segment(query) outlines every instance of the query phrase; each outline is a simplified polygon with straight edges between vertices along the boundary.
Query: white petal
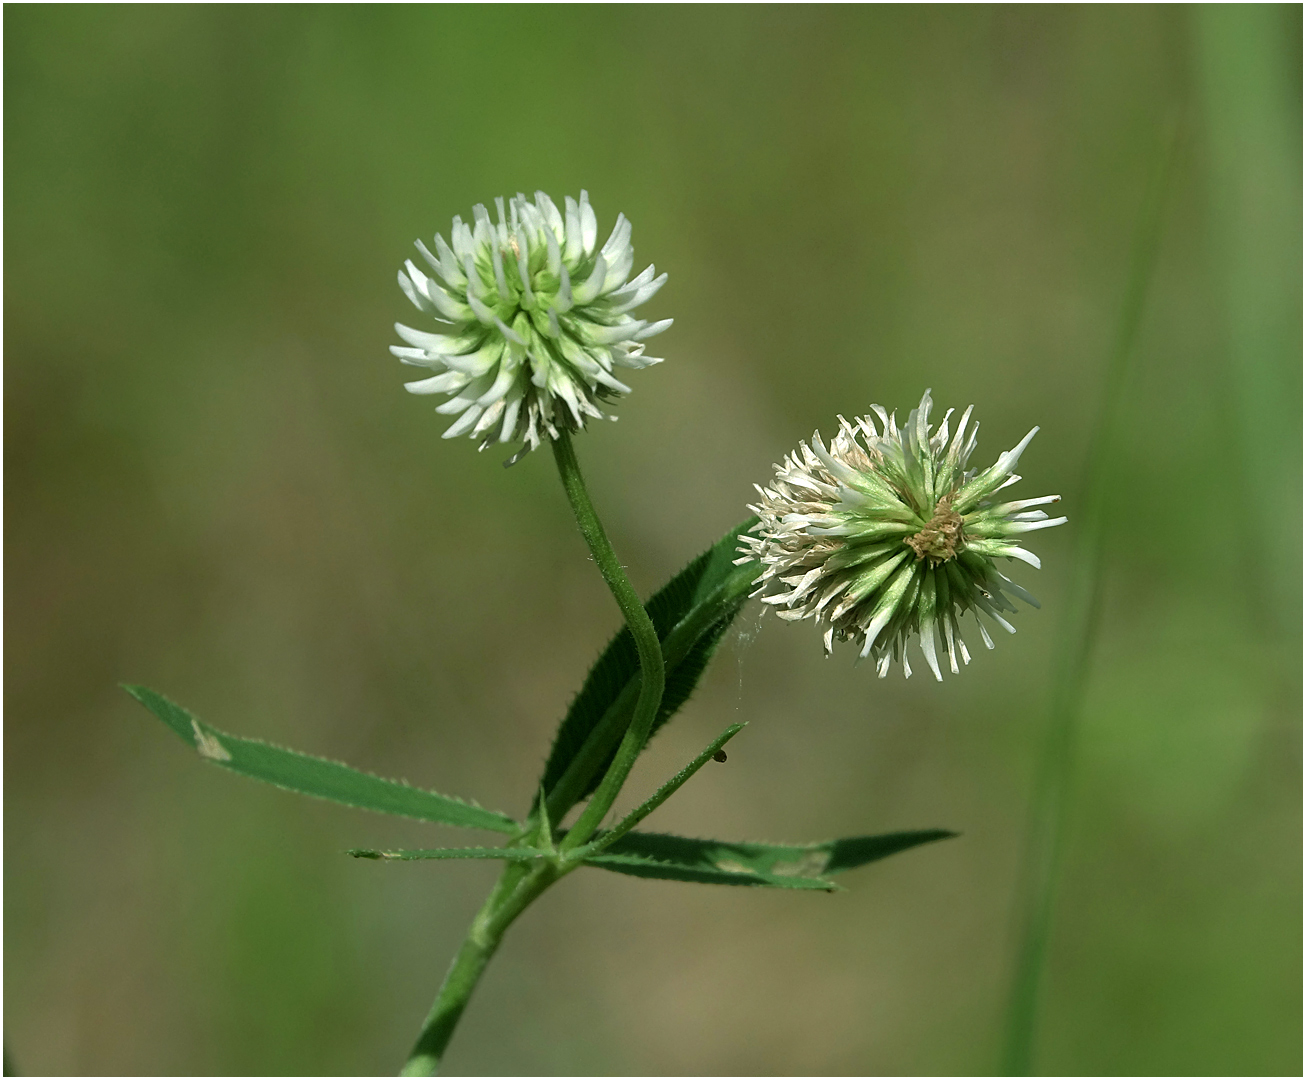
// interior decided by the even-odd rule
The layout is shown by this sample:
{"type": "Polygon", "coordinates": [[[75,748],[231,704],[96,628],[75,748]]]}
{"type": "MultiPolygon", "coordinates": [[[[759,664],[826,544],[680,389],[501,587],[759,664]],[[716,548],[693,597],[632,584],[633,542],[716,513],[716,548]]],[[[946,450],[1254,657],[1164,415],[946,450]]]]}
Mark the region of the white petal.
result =
{"type": "Polygon", "coordinates": [[[942,676],[938,662],[933,623],[921,628],[919,635],[920,647],[929,667],[938,682],[942,682],[942,676]]]}
{"type": "Polygon", "coordinates": [[[501,334],[508,340],[518,345],[525,346],[527,343],[513,329],[509,327],[500,319],[496,317],[494,321],[501,334]]]}
{"type": "Polygon", "coordinates": [[[535,192],[537,207],[543,216],[546,223],[556,239],[561,239],[564,235],[564,222],[556,206],[548,195],[542,191],[535,192]]]}
{"type": "Polygon", "coordinates": [[[436,309],[426,296],[416,288],[403,271],[398,271],[398,283],[404,293],[417,309],[425,313],[434,313],[436,309]]]}
{"type": "Polygon", "coordinates": [[[553,275],[559,275],[562,268],[561,252],[557,238],[551,228],[545,228],[544,235],[548,250],[547,261],[547,268],[553,275]]]}
{"type": "Polygon", "coordinates": [[[602,253],[607,256],[626,246],[631,233],[631,224],[624,214],[619,213],[611,235],[601,249],[602,253]]]}
{"type": "Polygon", "coordinates": [[[1036,521],[1025,521],[1015,520],[1005,526],[1005,531],[1010,534],[1024,533],[1057,526],[1068,521],[1067,517],[1063,516],[1058,518],[1036,521]]]}
{"type": "Polygon", "coordinates": [[[623,289],[611,294],[608,300],[615,300],[621,297],[620,302],[610,309],[613,314],[623,314],[645,303],[655,295],[666,282],[668,275],[664,273],[655,280],[644,285],[632,292],[627,289],[623,289]]]}
{"type": "Polygon", "coordinates": [[[397,334],[411,345],[425,349],[428,353],[441,354],[457,352],[466,347],[467,342],[465,337],[453,337],[421,331],[396,323],[395,328],[397,334]]]}
{"type": "Polygon", "coordinates": [[[674,319],[665,319],[651,324],[633,336],[635,340],[645,340],[668,329],[673,323],[674,319]]]}
{"type": "Polygon", "coordinates": [[[471,377],[462,372],[449,371],[426,379],[405,383],[405,388],[408,392],[419,395],[439,393],[450,393],[461,389],[471,381],[471,377]]]}
{"type": "Polygon", "coordinates": [[[461,285],[465,280],[460,260],[455,253],[445,242],[441,234],[437,234],[435,238],[436,248],[439,258],[441,274],[450,285],[461,285]]]}
{"type": "Polygon", "coordinates": [[[420,366],[436,367],[444,367],[441,359],[432,356],[424,349],[399,346],[389,346],[389,351],[403,362],[420,366]]]}
{"type": "Polygon", "coordinates": [[[565,200],[566,217],[565,230],[565,237],[566,241],[563,256],[565,262],[570,265],[574,265],[581,256],[583,249],[581,224],[579,206],[569,195],[565,200]]]}
{"type": "Polygon", "coordinates": [[[951,614],[942,620],[946,645],[949,658],[950,669],[953,674],[959,674],[959,668],[956,655],[956,642],[957,636],[954,624],[955,618],[951,614]]]}
{"type": "Polygon", "coordinates": [[[593,210],[590,205],[587,191],[581,190],[579,209],[583,249],[586,255],[593,253],[597,237],[597,221],[593,210]]]}
{"type": "Polygon", "coordinates": [[[633,249],[628,245],[610,253],[605,252],[604,256],[607,263],[607,271],[600,291],[600,295],[607,295],[620,287],[625,281],[633,264],[633,249]]]}
{"type": "Polygon", "coordinates": [[[589,278],[580,286],[572,285],[572,296],[575,303],[581,305],[591,302],[598,294],[606,274],[606,262],[603,256],[599,255],[589,278]]]}
{"type": "Polygon", "coordinates": [[[664,362],[664,358],[650,357],[635,352],[625,353],[619,349],[613,353],[613,360],[615,364],[635,370],[638,370],[664,362]]]}
{"type": "Polygon", "coordinates": [[[507,282],[504,271],[502,256],[499,244],[495,241],[490,247],[491,259],[498,291],[498,298],[500,302],[510,299],[507,282]]]}
{"type": "Polygon", "coordinates": [[[571,310],[574,304],[574,299],[571,286],[570,275],[567,267],[564,263],[560,268],[560,280],[557,300],[555,301],[553,309],[559,314],[563,314],[571,310]]]}
{"type": "MultiPolygon", "coordinates": [[[[503,400],[497,400],[487,407],[470,433],[473,438],[483,435],[496,424],[504,408],[503,400]]],[[[487,439],[486,444],[492,441],[487,439]]]]}
{"type": "Polygon", "coordinates": [[[507,442],[515,437],[518,415],[523,399],[522,395],[510,395],[506,400],[505,410],[503,415],[499,442],[507,442]]]}
{"type": "Polygon", "coordinates": [[[448,439],[460,436],[473,427],[482,410],[477,406],[473,405],[468,407],[456,421],[442,434],[442,438],[448,439]]]}
{"type": "Polygon", "coordinates": [[[501,365],[494,383],[477,399],[476,404],[482,406],[489,406],[503,398],[516,379],[518,371],[506,364],[501,365]]]}
{"type": "Polygon", "coordinates": [[[1013,513],[1031,507],[1053,504],[1061,501],[1061,495],[1052,495],[1043,497],[1009,502],[992,507],[985,511],[989,514],[1001,516],[1013,513]]]}
{"type": "Polygon", "coordinates": [[[503,355],[505,347],[502,341],[491,340],[480,349],[469,353],[443,356],[442,361],[450,368],[478,378],[485,375],[494,365],[498,363],[503,355]]]}
{"type": "MultiPolygon", "coordinates": [[[[1037,569],[1041,568],[1041,563],[1037,556],[1027,550],[1016,545],[1005,545],[994,553],[1018,559],[1027,563],[1037,569]]],[[[1050,523],[1059,525],[1060,521],[1054,521],[1050,523]]]]}
{"type": "Polygon", "coordinates": [[[627,340],[635,340],[639,337],[641,332],[648,324],[642,320],[628,321],[615,326],[607,327],[590,325],[584,327],[584,336],[592,343],[598,345],[608,345],[627,340]]]}
{"type": "Polygon", "coordinates": [[[999,577],[1004,583],[1004,588],[1031,606],[1037,609],[1041,608],[1040,604],[1034,596],[1018,584],[997,571],[999,577]]]}
{"type": "Polygon", "coordinates": [[[896,604],[883,610],[875,616],[865,631],[865,642],[860,655],[863,659],[869,654],[879,634],[888,623],[896,609],[896,604]]]}
{"type": "Polygon", "coordinates": [[[1034,426],[1016,447],[1002,454],[992,468],[995,475],[1000,475],[1013,471],[1021,455],[1036,433],[1040,430],[1038,426],[1034,426]]]}
{"type": "Polygon", "coordinates": [[[629,281],[620,289],[615,291],[609,299],[615,302],[622,302],[651,281],[655,272],[654,266],[652,264],[634,278],[629,281]]]}

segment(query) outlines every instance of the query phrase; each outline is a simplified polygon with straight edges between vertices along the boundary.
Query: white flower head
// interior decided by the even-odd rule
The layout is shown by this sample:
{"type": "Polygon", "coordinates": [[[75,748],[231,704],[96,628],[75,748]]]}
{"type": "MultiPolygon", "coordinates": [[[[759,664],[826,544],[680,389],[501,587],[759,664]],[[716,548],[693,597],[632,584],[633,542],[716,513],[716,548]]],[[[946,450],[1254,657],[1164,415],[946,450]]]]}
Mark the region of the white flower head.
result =
{"type": "Polygon", "coordinates": [[[973,611],[983,642],[991,650],[993,643],[981,616],[1012,633],[1016,632],[1003,614],[1017,611],[1011,596],[1037,607],[1034,597],[998,570],[994,560],[1000,556],[1040,566],[1038,557],[1018,545],[1020,534],[1065,523],[1034,508],[1060,501],[1058,496],[995,503],[995,494],[1020,480],[1013,470],[1038,427],[984,471],[966,468],[979,432],[968,407],[949,440],[951,409],[933,434],[928,419],[932,403],[928,389],[901,429],[880,405],[871,406],[881,425],[868,415],[852,423],[839,416],[840,429],[826,449],[818,432],[779,465],[770,488],[757,487],[761,504],[750,507],[761,519],[742,540],[740,564],[757,559],[762,565],[758,594],[784,618],[828,623],[823,642],[828,656],[834,639],[861,641],[860,657],[873,656],[881,677],[899,660],[910,677],[905,644],[914,635],[935,678],[942,681],[938,646],[942,643],[951,672],[958,673],[958,652],[966,664],[971,658],[961,635],[961,617],[973,611]]]}
{"type": "Polygon", "coordinates": [[[524,442],[509,464],[562,430],[582,430],[588,418],[614,418],[604,408],[630,389],[615,377],[614,368],[639,369],[661,361],[644,355],[644,340],[671,326],[671,319],[650,323],[630,314],[659,290],[668,275],[655,276],[653,265],[627,281],[633,262],[630,222],[620,214],[608,241],[596,251],[597,221],[584,190],[578,202],[566,197],[564,213],[541,191],[531,203],[521,193],[507,203],[496,198],[497,223],[482,204],[474,207],[471,226],[455,216],[449,244],[437,234],[434,254],[420,241],[415,244],[434,276],[407,261],[398,283],[415,306],[443,325],[438,334],[395,324],[406,345],[390,347],[402,362],[432,369],[433,375],[405,385],[411,393],[451,395],[435,411],[458,417],[443,437],[467,436],[481,440],[481,450],[493,443],[524,442]]]}

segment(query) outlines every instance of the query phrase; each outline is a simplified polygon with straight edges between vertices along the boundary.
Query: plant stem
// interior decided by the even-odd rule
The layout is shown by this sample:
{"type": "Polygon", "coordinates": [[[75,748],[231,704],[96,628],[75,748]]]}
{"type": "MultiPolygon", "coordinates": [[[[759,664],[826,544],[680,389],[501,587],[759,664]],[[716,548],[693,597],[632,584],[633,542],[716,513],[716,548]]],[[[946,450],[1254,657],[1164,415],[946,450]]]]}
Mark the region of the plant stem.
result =
{"type": "MultiPolygon", "coordinates": [[[[634,637],[640,662],[641,678],[639,695],[616,756],[587,807],[560,847],[560,854],[579,846],[592,836],[610,808],[644,744],[661,703],[665,677],[662,652],[654,626],[621,567],[590,500],[568,433],[563,432],[552,444],[562,482],[582,534],[634,637]]],[[[444,1052],[480,978],[512,922],[553,883],[576,866],[552,862],[532,865],[514,863],[507,866],[474,920],[447,973],[403,1071],[404,1076],[434,1076],[444,1052]]],[[[548,821],[548,808],[542,804],[538,809],[548,821]]]]}
{"type": "Polygon", "coordinates": [[[589,498],[569,434],[564,431],[552,443],[558,470],[581,532],[631,631],[640,661],[640,690],[632,717],[611,764],[587,806],[559,847],[564,853],[585,843],[597,830],[614,801],[648,737],[661,703],[665,680],[664,662],[658,635],[638,595],[628,581],[589,498]]]}
{"type": "MultiPolygon", "coordinates": [[[[618,697],[609,707],[548,795],[547,806],[550,819],[558,822],[582,798],[591,780],[613,752],[630,722],[640,686],[632,682],[626,686],[618,697]]],[[[736,569],[701,603],[671,629],[662,642],[665,673],[673,671],[685,658],[703,634],[722,618],[728,616],[753,591],[760,568],[755,562],[736,569]]]]}
{"type": "Polygon", "coordinates": [[[1203,107],[1208,226],[1214,280],[1222,292],[1224,333],[1234,409],[1241,425],[1242,482],[1248,504],[1273,507],[1276,527],[1258,531],[1256,542],[1244,553],[1240,589],[1261,632],[1291,649],[1301,627],[1301,458],[1283,448],[1301,445],[1302,321],[1300,92],[1295,90],[1293,20],[1300,26],[1300,11],[1276,5],[1195,5],[1191,10],[1193,63],[1203,107]]]}
{"type": "Polygon", "coordinates": [[[518,864],[508,865],[475,918],[449,969],[401,1075],[408,1076],[435,1076],[447,1044],[478,982],[508,927],[524,909],[557,879],[558,871],[552,865],[538,865],[530,869],[518,864]]]}
{"type": "Polygon", "coordinates": [[[1099,602],[1099,571],[1106,504],[1114,459],[1124,432],[1131,357],[1159,247],[1167,191],[1180,131],[1176,123],[1164,142],[1147,193],[1134,246],[1124,302],[1110,358],[1101,409],[1093,433],[1077,535],[1042,756],[1036,773],[1022,879],[1018,894],[1021,923],[1016,968],[1008,1004],[1002,1076],[1030,1075],[1045,963],[1073,771],[1076,729],[1096,630],[1099,602]]]}

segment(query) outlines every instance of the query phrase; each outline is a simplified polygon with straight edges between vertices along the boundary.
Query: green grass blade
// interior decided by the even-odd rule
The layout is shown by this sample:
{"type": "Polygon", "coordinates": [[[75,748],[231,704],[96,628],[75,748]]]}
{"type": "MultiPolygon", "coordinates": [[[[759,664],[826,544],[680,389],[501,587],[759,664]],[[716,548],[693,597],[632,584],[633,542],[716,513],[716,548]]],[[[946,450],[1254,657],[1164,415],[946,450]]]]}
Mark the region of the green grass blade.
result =
{"type": "Polygon", "coordinates": [[[686,766],[666,782],[647,800],[634,810],[613,829],[588,846],[598,852],[606,849],[625,835],[663,803],[691,777],[720,751],[745,725],[733,724],[714,740],[711,744],[686,766]]]}
{"type": "Polygon", "coordinates": [[[460,800],[364,773],[344,764],[277,747],[264,742],[231,735],[204,724],[189,711],[143,686],[123,685],[124,689],[178,734],[206,760],[234,772],[292,791],[373,811],[447,825],[516,833],[520,826],[509,817],[460,800]]]}
{"type": "Polygon", "coordinates": [[[1031,1075],[1042,992],[1042,983],[1065,835],[1069,796],[1075,764],[1076,731],[1096,633],[1100,593],[1100,572],[1107,505],[1118,453],[1131,419],[1129,390],[1135,346],[1162,237],[1166,204],[1181,131],[1177,122],[1165,133],[1145,197],[1107,370],[1104,391],[1090,447],[1071,568],[1044,742],[1035,774],[1022,874],[1016,890],[1020,924],[1014,974],[1007,1006],[1001,1075],[1031,1075]]]}
{"type": "Polygon", "coordinates": [[[1213,284],[1218,288],[1232,392],[1230,404],[1239,421],[1244,499],[1251,505],[1273,508],[1270,526],[1259,530],[1244,557],[1259,564],[1241,587],[1268,637],[1294,637],[1301,632],[1302,458],[1296,451],[1302,444],[1302,125],[1301,58],[1302,8],[1298,5],[1212,5],[1191,7],[1192,68],[1202,104],[1205,182],[1213,284]]]}
{"type": "Polygon", "coordinates": [[[512,862],[528,862],[548,857],[549,853],[538,849],[522,848],[490,848],[471,847],[465,848],[411,849],[384,850],[370,849],[350,849],[347,854],[357,858],[387,861],[403,861],[461,859],[497,859],[512,862]]]}
{"type": "MultiPolygon", "coordinates": [[[[662,643],[666,672],[666,689],[650,737],[688,700],[721,638],[747,598],[759,570],[755,564],[734,566],[739,536],[757,521],[751,517],[690,563],[646,604],[647,610],[662,643]]],[[[560,820],[574,804],[589,795],[607,767],[628,724],[639,689],[638,660],[631,633],[624,627],[611,641],[589,673],[558,730],[540,783],[548,794],[548,810],[553,820],[560,820]]]]}

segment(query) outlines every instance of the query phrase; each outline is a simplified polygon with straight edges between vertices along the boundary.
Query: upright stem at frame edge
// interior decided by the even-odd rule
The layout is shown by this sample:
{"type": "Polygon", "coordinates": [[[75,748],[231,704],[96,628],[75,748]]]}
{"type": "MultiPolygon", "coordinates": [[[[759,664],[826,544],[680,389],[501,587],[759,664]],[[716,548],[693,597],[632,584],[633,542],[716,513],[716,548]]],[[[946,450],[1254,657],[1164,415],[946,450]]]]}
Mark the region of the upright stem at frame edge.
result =
{"type": "MultiPolygon", "coordinates": [[[[586,842],[602,823],[647,739],[661,703],[665,682],[664,662],[658,635],[642,603],[624,573],[590,500],[568,433],[564,432],[552,444],[562,483],[582,534],[632,633],[640,662],[641,676],[640,693],[629,725],[612,762],[586,808],[561,846],[568,851],[586,842]]],[[[550,863],[529,868],[521,864],[509,864],[477,915],[449,969],[401,1075],[410,1076],[434,1075],[456,1026],[480,978],[508,927],[523,910],[564,873],[550,863]]]]}
{"type": "Polygon", "coordinates": [[[1098,613],[1100,563],[1108,494],[1114,458],[1124,434],[1131,357],[1159,247],[1167,195],[1181,130],[1177,117],[1164,137],[1143,206],[1123,306],[1108,367],[1103,399],[1090,450],[1079,529],[1067,593],[1066,611],[1041,758],[1037,766],[1023,868],[1017,896],[1021,920],[1014,975],[1008,999],[1001,1076],[1030,1076],[1058,875],[1064,846],[1075,753],[1076,729],[1088,673],[1098,613]]]}

